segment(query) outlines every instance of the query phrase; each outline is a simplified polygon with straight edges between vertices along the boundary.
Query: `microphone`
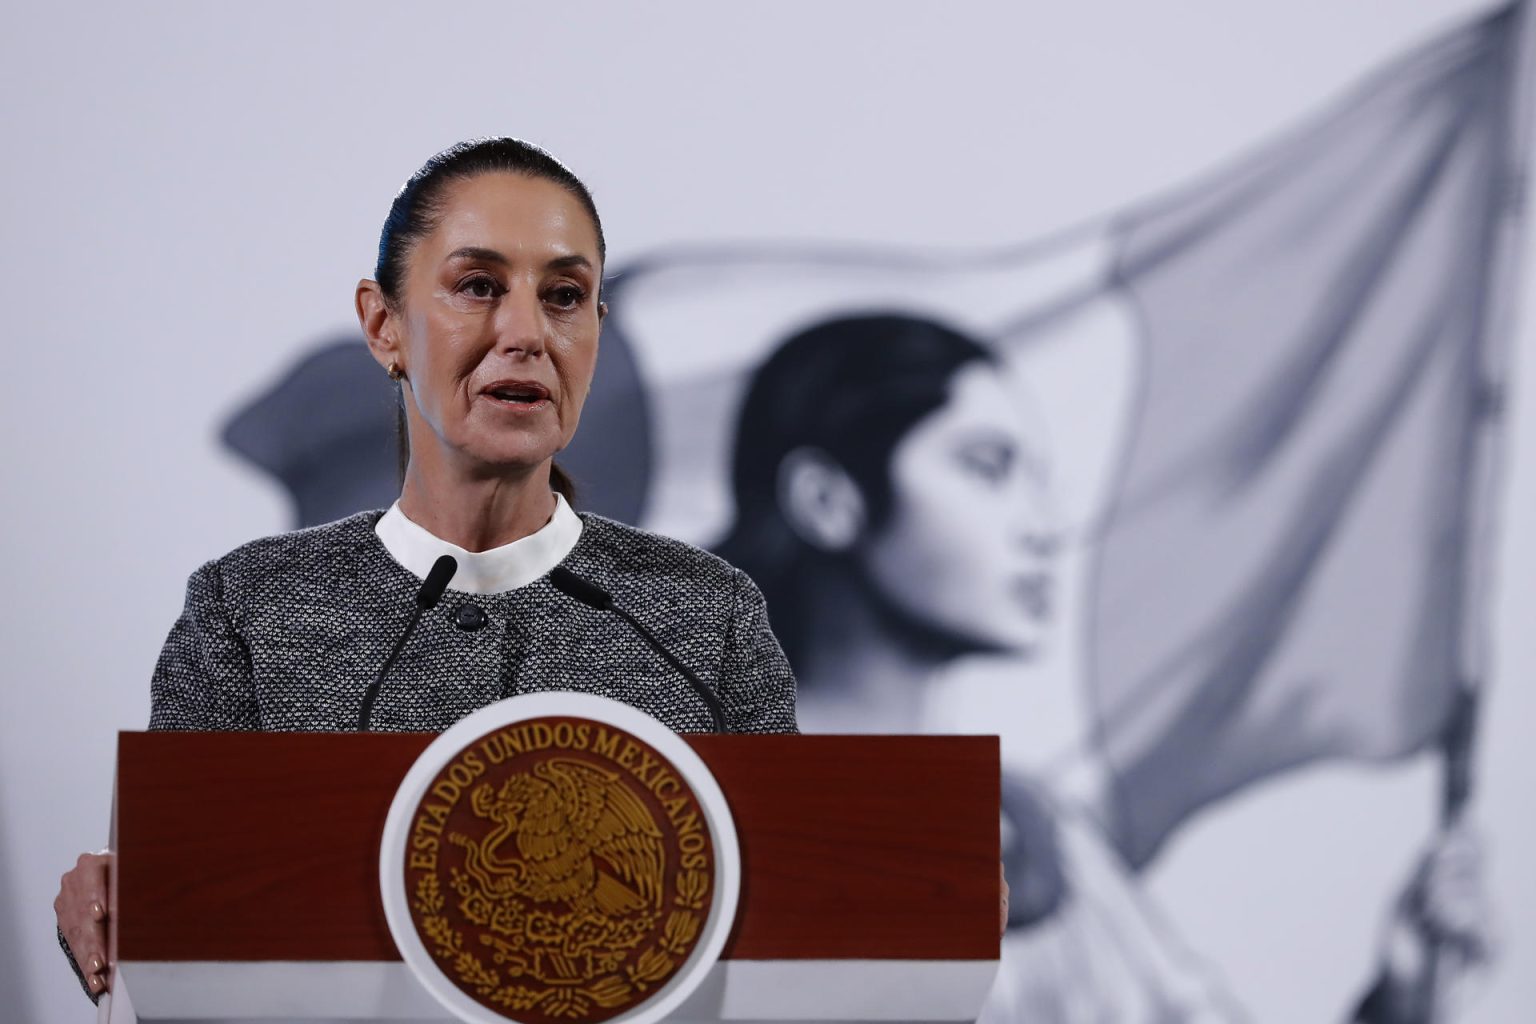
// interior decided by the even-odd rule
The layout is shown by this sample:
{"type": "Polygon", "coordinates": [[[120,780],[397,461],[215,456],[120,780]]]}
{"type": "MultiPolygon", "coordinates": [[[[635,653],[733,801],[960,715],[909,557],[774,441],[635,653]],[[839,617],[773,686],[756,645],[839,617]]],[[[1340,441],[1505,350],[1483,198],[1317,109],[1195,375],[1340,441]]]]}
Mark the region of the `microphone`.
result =
{"type": "Polygon", "coordinates": [[[415,605],[407,626],[377,675],[365,691],[358,719],[358,731],[369,731],[372,711],[383,681],[411,636],[423,612],[436,607],[457,569],[457,562],[451,555],[443,555],[436,560],[415,596],[415,605]]]}
{"type": "Polygon", "coordinates": [[[548,579],[552,585],[566,595],[599,611],[612,611],[629,624],[649,645],[661,657],[685,677],[709,711],[717,733],[726,733],[724,708],[716,694],[702,683],[693,672],[660,643],[646,626],[625,609],[614,602],[612,595],[595,584],[558,565],[548,573],[548,579]]]}

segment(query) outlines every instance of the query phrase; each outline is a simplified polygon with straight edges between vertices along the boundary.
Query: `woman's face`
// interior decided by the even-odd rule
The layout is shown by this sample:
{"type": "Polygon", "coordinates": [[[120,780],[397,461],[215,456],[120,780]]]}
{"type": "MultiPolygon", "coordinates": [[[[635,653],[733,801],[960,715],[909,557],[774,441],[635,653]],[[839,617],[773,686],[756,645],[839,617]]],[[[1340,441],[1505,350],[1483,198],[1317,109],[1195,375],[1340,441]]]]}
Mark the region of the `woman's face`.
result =
{"type": "Polygon", "coordinates": [[[447,186],[438,225],[411,250],[400,302],[390,315],[398,334],[399,363],[406,376],[413,457],[434,438],[445,456],[496,470],[538,467],[566,446],[575,432],[596,364],[601,313],[597,294],[602,275],[595,226],[579,200],[550,181],[508,173],[485,173],[447,186]]]}
{"type": "Polygon", "coordinates": [[[1038,648],[1051,612],[1051,562],[1056,545],[1048,510],[1044,469],[1037,439],[1030,436],[1019,410],[1021,398],[993,365],[973,361],[952,378],[949,401],[913,426],[894,449],[890,465],[892,504],[887,523],[859,545],[858,555],[865,573],[883,599],[906,617],[970,650],[1032,653],[1038,648]]]}

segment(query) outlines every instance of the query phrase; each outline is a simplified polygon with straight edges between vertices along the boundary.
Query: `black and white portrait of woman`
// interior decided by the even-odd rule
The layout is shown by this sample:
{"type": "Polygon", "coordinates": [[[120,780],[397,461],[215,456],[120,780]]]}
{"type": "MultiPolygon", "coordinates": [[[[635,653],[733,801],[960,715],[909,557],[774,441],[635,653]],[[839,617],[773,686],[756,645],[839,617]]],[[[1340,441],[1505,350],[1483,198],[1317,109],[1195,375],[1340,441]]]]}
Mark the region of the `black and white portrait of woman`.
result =
{"type": "MultiPolygon", "coordinates": [[[[898,312],[828,318],[792,334],[752,372],[737,420],[730,480],[737,517],[716,550],[751,573],[765,591],[778,634],[797,671],[802,728],[833,733],[933,731],[936,682],[945,669],[968,657],[1004,656],[1016,667],[1043,657],[1050,642],[1058,542],[1049,485],[1049,454],[1043,425],[1016,373],[997,349],[933,318],[898,312]]],[[[1050,780],[1013,774],[1005,781],[1004,850],[1013,894],[1008,949],[989,1020],[1240,1020],[1217,985],[1165,930],[1088,815],[1052,793],[1050,780]]]]}
{"type": "MultiPolygon", "coordinates": [[[[758,579],[798,679],[802,729],[833,733],[940,731],[947,722],[939,679],[959,662],[1000,657],[1020,688],[1039,681],[1029,670],[1062,641],[1053,616],[1061,528],[1051,491],[1049,431],[1018,370],[998,347],[924,315],[882,312],[831,316],[791,333],[750,373],[736,418],[729,479],[735,518],[715,549],[758,579]]],[[[1112,815],[1101,788],[1080,781],[1106,772],[1084,748],[1057,770],[1019,771],[1032,758],[1014,756],[1003,780],[1002,844],[1013,898],[1000,975],[984,1021],[1234,1022],[1249,1019],[1241,1001],[1163,919],[1106,827],[1112,815]]],[[[1351,1018],[1372,1021],[1432,1020],[1422,1005],[1424,950],[1431,936],[1457,932],[1476,945],[1482,928],[1476,846],[1463,834],[1438,843],[1391,912],[1385,931],[1417,953],[1395,963],[1386,952],[1351,1018]]]]}
{"type": "Polygon", "coordinates": [[[870,314],[816,323],[785,341],[754,373],[737,422],[731,481],[737,518],[717,550],[744,562],[776,608],[776,629],[798,670],[801,714],[823,732],[900,732],[920,730],[933,672],[968,653],[1008,652],[1027,657],[1042,644],[1051,607],[1052,526],[1048,509],[1044,457],[1006,369],[992,350],[948,326],[912,315],[870,314]]]}

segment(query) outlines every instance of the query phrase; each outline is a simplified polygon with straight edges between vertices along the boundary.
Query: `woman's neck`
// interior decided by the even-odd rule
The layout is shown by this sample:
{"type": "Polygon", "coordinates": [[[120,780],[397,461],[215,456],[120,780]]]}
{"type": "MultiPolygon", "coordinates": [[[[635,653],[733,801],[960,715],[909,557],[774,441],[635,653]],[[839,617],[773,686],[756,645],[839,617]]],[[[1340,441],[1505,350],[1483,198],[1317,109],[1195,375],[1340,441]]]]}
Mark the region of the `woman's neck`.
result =
{"type": "Polygon", "coordinates": [[[400,498],[400,508],[406,517],[438,538],[473,552],[490,550],[531,535],[546,525],[554,514],[556,499],[549,485],[549,461],[525,473],[500,475],[474,475],[437,460],[412,456],[400,498]]]}
{"type": "Polygon", "coordinates": [[[813,731],[913,732],[922,730],[928,689],[933,676],[948,658],[893,631],[891,618],[872,606],[868,591],[842,573],[830,573],[806,589],[811,607],[807,609],[805,641],[796,671],[801,682],[799,701],[806,726],[813,731]]]}

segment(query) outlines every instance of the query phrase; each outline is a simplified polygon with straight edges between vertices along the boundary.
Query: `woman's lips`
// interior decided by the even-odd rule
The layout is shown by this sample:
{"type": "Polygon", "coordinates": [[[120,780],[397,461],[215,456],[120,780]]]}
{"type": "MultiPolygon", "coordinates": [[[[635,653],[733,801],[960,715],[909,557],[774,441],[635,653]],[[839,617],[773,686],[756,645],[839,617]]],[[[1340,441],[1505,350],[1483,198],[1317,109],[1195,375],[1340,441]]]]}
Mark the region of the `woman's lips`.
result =
{"type": "Polygon", "coordinates": [[[1031,573],[1015,580],[1012,589],[1015,598],[1021,604],[1028,615],[1037,620],[1044,620],[1050,617],[1052,602],[1052,582],[1049,574],[1039,573],[1031,573]]]}
{"type": "Polygon", "coordinates": [[[550,405],[550,391],[544,386],[535,381],[513,380],[502,380],[483,387],[480,392],[480,397],[487,399],[498,407],[511,411],[526,413],[540,410],[550,405]]]}

